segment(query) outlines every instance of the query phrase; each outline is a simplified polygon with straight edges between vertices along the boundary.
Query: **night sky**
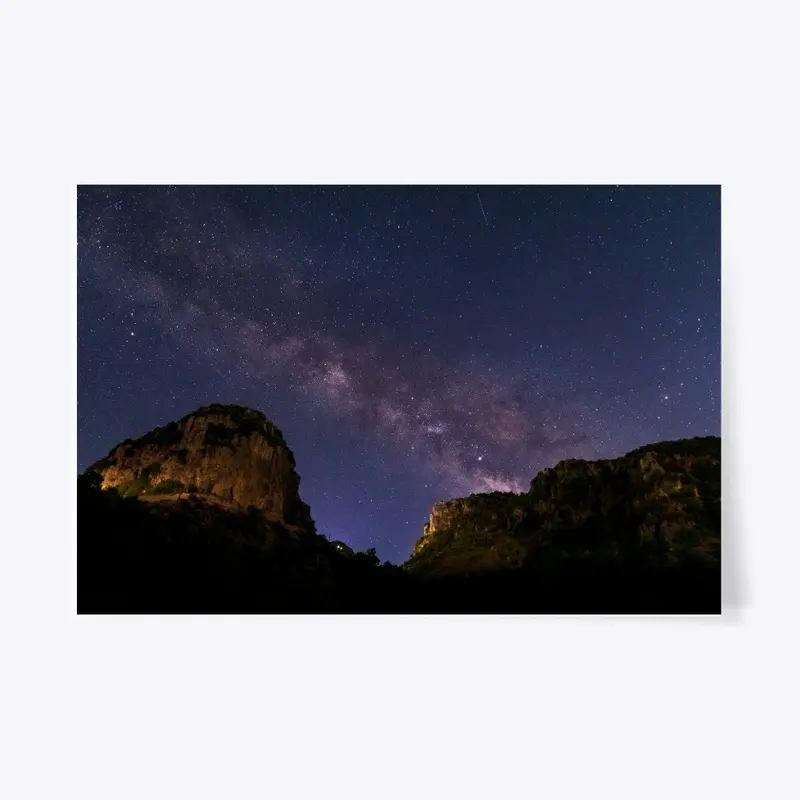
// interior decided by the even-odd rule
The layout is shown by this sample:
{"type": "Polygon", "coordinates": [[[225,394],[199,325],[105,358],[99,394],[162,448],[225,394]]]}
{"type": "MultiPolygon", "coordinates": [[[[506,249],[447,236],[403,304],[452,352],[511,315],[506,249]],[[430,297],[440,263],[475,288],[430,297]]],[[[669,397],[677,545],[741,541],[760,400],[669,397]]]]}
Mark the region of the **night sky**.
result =
{"type": "Polygon", "coordinates": [[[257,407],[282,430],[297,460],[302,499],[309,503],[319,532],[397,563],[407,558],[434,501],[476,492],[525,490],[534,474],[562,459],[614,457],[648,442],[720,432],[720,193],[718,187],[510,187],[498,186],[388,187],[81,187],[78,192],[78,468],[80,472],[116,445],[214,401],[257,407]]]}

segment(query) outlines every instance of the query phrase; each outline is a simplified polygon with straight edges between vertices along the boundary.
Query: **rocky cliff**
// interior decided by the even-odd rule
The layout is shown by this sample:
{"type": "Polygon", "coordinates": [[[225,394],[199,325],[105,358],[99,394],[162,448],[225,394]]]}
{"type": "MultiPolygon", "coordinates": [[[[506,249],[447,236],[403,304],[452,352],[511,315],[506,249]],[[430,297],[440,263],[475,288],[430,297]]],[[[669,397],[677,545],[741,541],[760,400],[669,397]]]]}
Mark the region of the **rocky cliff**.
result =
{"type": "Polygon", "coordinates": [[[705,437],[648,445],[615,459],[594,461],[566,460],[534,477],[529,492],[520,494],[500,493],[483,494],[437,503],[406,567],[419,576],[444,576],[523,568],[552,573],[568,565],[583,567],[668,567],[688,564],[712,566],[720,564],[720,481],[721,443],[718,437],[705,437]]]}
{"type": "Polygon", "coordinates": [[[294,459],[280,431],[258,412],[237,406],[211,405],[136,439],[122,442],[78,479],[78,609],[87,613],[720,613],[720,439],[704,438],[654,444],[609,461],[565,461],[535,477],[528,492],[475,495],[436,504],[410,559],[401,568],[379,563],[373,552],[357,553],[316,533],[308,508],[300,499],[294,459]]]}
{"type": "Polygon", "coordinates": [[[125,441],[88,469],[101,475],[103,488],[114,487],[120,495],[149,499],[190,493],[226,506],[242,508],[255,507],[273,519],[304,528],[313,527],[308,507],[299,497],[299,477],[295,469],[295,460],[279,429],[258,411],[236,405],[209,405],[188,414],[178,421],[156,429],[138,439],[125,441]]]}

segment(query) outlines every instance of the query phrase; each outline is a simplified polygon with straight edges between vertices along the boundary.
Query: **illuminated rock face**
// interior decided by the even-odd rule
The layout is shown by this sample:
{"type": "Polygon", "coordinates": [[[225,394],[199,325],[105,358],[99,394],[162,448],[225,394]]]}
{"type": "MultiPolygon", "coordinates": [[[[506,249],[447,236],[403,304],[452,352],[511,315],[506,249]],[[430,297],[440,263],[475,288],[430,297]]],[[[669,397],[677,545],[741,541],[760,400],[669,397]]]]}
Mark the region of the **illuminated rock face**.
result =
{"type": "Polygon", "coordinates": [[[436,503],[406,567],[420,575],[442,575],[524,567],[550,569],[568,564],[593,565],[622,565],[645,564],[665,567],[687,563],[718,564],[720,555],[720,495],[721,441],[715,436],[648,445],[619,458],[599,461],[566,460],[534,477],[529,493],[490,493],[436,503]]]}
{"type": "Polygon", "coordinates": [[[193,493],[211,498],[216,502],[235,507],[254,507],[289,524],[307,528],[313,526],[308,507],[299,498],[299,477],[295,469],[295,460],[280,431],[260,412],[245,407],[228,405],[212,405],[201,408],[177,421],[155,430],[136,440],[126,440],[113,449],[109,455],[89,468],[103,476],[103,488],[114,487],[122,494],[147,498],[185,493],[193,493]]]}

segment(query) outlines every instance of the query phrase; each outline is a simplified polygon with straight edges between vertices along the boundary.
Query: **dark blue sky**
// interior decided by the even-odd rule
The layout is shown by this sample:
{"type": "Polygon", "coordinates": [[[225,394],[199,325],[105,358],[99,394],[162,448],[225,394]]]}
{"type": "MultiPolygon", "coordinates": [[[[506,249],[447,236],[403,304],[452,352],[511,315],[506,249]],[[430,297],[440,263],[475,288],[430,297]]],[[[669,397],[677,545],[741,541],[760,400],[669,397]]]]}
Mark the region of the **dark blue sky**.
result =
{"type": "Polygon", "coordinates": [[[134,437],[213,401],[257,407],[281,428],[297,459],[302,491],[321,532],[396,562],[406,559],[434,501],[477,491],[524,489],[538,470],[566,457],[612,457],[647,442],[720,432],[720,192],[718,187],[504,187],[179,187],[82,187],[78,193],[78,469],[82,470],[124,438],[134,437]]]}

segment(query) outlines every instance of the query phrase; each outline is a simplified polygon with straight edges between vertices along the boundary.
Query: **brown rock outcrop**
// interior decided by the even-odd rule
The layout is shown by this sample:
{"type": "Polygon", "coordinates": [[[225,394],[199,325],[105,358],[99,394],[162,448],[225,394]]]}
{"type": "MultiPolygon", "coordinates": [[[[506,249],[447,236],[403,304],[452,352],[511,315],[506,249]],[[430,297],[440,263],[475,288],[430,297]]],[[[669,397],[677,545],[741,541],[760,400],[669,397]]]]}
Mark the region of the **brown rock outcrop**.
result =
{"type": "Polygon", "coordinates": [[[526,567],[552,570],[567,563],[582,565],[639,565],[720,564],[721,441],[716,437],[701,437],[647,445],[616,459],[592,461],[566,460],[534,477],[529,493],[484,493],[437,503],[405,567],[419,575],[444,575],[526,567]]]}
{"type": "Polygon", "coordinates": [[[236,405],[209,405],[189,414],[178,421],[156,429],[138,439],[124,441],[89,469],[102,475],[104,488],[113,486],[122,495],[143,497],[187,493],[210,497],[234,507],[254,507],[288,524],[313,529],[309,507],[299,499],[299,477],[295,469],[295,460],[279,429],[258,411],[236,405]]]}

